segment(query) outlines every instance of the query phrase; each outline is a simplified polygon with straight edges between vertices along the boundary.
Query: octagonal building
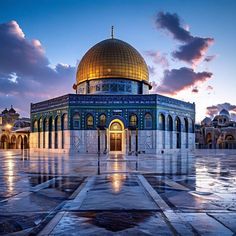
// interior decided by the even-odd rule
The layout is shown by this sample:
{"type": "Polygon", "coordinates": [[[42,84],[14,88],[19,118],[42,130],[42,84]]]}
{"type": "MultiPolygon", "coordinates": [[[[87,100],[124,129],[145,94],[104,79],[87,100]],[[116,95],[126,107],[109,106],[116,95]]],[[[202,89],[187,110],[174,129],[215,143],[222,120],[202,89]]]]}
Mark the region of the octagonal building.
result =
{"type": "Polygon", "coordinates": [[[75,94],[69,94],[37,103],[31,105],[31,114],[32,132],[30,138],[30,148],[36,151],[66,153],[70,152],[77,153],[121,153],[131,155],[141,153],[155,153],[172,152],[182,150],[188,151],[194,149],[195,141],[194,126],[195,116],[195,104],[185,102],[157,94],[148,94],[151,87],[147,65],[140,53],[134,48],[126,42],[113,38],[100,42],[88,50],[81,60],[77,68],[76,81],[73,87],[75,94]]]}

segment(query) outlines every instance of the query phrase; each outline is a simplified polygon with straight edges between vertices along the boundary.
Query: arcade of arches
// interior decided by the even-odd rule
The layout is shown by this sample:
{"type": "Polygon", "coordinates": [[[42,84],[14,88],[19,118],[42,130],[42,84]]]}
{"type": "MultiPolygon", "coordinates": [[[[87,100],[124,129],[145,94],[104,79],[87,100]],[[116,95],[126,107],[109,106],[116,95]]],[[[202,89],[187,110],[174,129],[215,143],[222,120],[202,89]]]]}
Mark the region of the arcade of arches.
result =
{"type": "Polygon", "coordinates": [[[0,135],[0,148],[3,149],[28,149],[29,147],[29,135],[27,134],[19,134],[15,133],[7,134],[4,133],[0,135]]]}
{"type": "Polygon", "coordinates": [[[149,112],[145,114],[141,124],[137,114],[131,113],[127,120],[125,120],[121,117],[109,118],[106,113],[102,113],[95,117],[91,112],[84,115],[79,112],[75,112],[69,116],[66,114],[47,117],[41,117],[33,121],[32,132],[32,142],[31,144],[33,148],[43,150],[43,149],[55,152],[65,152],[70,151],[67,149],[74,149],[74,151],[85,153],[97,153],[99,148],[101,153],[104,153],[116,151],[126,153],[134,153],[138,152],[143,153],[156,152],[155,149],[163,150],[186,149],[194,147],[194,123],[191,118],[176,116],[159,112],[157,122],[155,122],[153,115],[149,112]],[[83,143],[83,139],[87,141],[89,137],[89,141],[83,143]],[[86,130],[81,129],[83,124],[86,130]],[[100,143],[98,148],[98,142],[100,143]]]}

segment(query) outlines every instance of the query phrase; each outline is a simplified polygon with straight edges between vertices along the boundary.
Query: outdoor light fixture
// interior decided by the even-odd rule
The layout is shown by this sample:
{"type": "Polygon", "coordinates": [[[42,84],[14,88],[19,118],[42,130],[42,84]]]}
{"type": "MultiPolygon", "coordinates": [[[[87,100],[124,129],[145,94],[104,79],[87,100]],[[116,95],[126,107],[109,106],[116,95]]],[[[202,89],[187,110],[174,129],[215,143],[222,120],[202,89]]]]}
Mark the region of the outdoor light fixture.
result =
{"type": "Polygon", "coordinates": [[[5,127],[8,131],[9,130],[12,128],[12,125],[10,124],[6,124],[5,127]]]}

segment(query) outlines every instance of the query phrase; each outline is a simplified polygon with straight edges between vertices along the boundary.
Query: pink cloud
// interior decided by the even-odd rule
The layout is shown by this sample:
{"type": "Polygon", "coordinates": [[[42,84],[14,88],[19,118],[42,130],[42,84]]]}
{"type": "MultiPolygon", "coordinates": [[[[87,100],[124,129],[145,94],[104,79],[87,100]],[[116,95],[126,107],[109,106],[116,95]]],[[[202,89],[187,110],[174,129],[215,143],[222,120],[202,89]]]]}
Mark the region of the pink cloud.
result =
{"type": "Polygon", "coordinates": [[[202,83],[208,80],[212,77],[212,73],[208,72],[194,72],[194,70],[190,68],[183,67],[179,69],[165,70],[163,80],[162,78],[162,83],[158,86],[156,88],[154,92],[172,95],[176,95],[179,92],[185,89],[187,89],[202,83]]]}
{"type": "Polygon", "coordinates": [[[12,22],[0,24],[0,95],[1,93],[0,102],[3,106],[3,108],[12,104],[18,109],[25,110],[26,115],[29,110],[30,102],[35,102],[40,100],[57,96],[67,93],[72,92],[72,86],[75,76],[75,67],[61,63],[52,68],[41,43],[38,39],[27,40],[24,33],[16,21],[10,21],[12,22]]]}
{"type": "Polygon", "coordinates": [[[153,63],[159,65],[160,65],[164,68],[168,68],[169,67],[169,63],[167,58],[166,55],[167,54],[162,54],[162,53],[158,51],[154,51],[151,50],[147,51],[146,50],[145,54],[152,59],[153,63]]]}

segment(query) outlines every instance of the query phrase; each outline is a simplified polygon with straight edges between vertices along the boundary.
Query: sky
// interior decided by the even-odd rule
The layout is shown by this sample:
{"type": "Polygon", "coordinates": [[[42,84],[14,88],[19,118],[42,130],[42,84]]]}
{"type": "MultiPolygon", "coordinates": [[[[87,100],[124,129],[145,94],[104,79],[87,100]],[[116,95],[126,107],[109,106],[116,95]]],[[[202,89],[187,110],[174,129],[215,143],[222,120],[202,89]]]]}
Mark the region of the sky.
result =
{"type": "Polygon", "coordinates": [[[234,120],[236,116],[236,80],[235,76],[236,64],[235,56],[236,48],[236,0],[206,0],[202,1],[178,0],[108,0],[82,0],[28,0],[0,0],[0,111],[11,105],[23,116],[29,117],[30,109],[30,104],[69,93],[74,93],[72,86],[75,81],[76,69],[79,62],[88,49],[97,43],[110,37],[111,26],[113,25],[115,37],[129,43],[139,51],[148,65],[150,74],[149,79],[153,86],[151,93],[157,93],[190,102],[196,102],[196,122],[200,121],[206,116],[212,116],[216,114],[223,108],[228,109],[234,120]]]}

